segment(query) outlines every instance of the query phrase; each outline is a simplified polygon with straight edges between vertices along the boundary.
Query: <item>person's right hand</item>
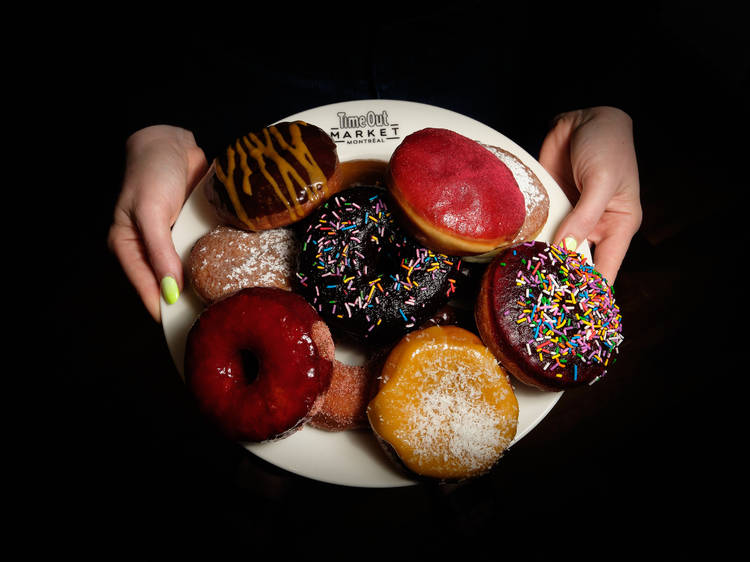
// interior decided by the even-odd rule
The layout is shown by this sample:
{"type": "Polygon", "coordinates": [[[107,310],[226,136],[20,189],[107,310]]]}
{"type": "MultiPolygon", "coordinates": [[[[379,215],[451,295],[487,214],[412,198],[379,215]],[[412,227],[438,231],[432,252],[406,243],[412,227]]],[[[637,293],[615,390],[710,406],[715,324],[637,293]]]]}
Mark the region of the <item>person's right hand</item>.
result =
{"type": "Polygon", "coordinates": [[[618,108],[603,106],[568,112],[557,117],[554,125],[545,138],[540,152],[539,161],[551,174],[574,205],[572,211],[563,219],[554,236],[555,244],[563,243],[572,251],[585,239],[593,244],[593,260],[596,267],[611,285],[614,281],[632,240],[642,221],[639,175],[633,137],[633,125],[630,116],[618,108]]]}
{"type": "Polygon", "coordinates": [[[198,147],[192,133],[182,128],[166,125],[155,125],[136,131],[126,142],[126,164],[123,182],[108,235],[108,245],[118,259],[126,275],[137,291],[147,309],[156,321],[160,321],[160,294],[170,304],[177,300],[183,286],[183,268],[171,237],[171,230],[185,201],[208,167],[203,150],[198,147]]]}

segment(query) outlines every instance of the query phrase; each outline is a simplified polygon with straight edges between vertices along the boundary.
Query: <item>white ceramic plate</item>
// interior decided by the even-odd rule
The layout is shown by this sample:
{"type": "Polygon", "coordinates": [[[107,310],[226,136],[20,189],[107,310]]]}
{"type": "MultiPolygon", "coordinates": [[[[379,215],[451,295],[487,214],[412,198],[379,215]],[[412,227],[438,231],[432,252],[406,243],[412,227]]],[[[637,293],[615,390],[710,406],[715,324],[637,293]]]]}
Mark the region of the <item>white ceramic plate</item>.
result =
{"type": "MultiPolygon", "coordinates": [[[[340,160],[363,159],[388,160],[392,152],[406,135],[426,127],[441,127],[453,130],[478,141],[505,149],[514,154],[533,170],[545,186],[550,196],[549,218],[538,239],[550,241],[560,221],[572,208],[560,188],[542,166],[517,144],[491,128],[471,118],[442,108],[418,103],[389,100],[357,100],[318,107],[285,118],[279,121],[303,120],[322,128],[336,141],[340,160]]],[[[364,487],[399,487],[416,483],[398,472],[380,449],[371,433],[366,431],[327,432],[310,427],[306,427],[287,438],[273,443],[245,444],[248,450],[272,464],[302,476],[334,484],[364,487]]],[[[194,243],[218,222],[199,185],[186,203],[172,231],[175,246],[184,263],[194,243]]],[[[203,306],[188,287],[175,305],[167,306],[162,302],[162,322],[169,349],[179,371],[183,375],[183,357],[187,333],[203,306]]],[[[562,392],[542,392],[516,384],[519,407],[518,429],[514,443],[521,439],[543,419],[561,397],[562,392]]],[[[336,349],[337,358],[345,362],[354,362],[358,359],[343,349],[336,349]]],[[[580,250],[590,259],[588,246],[584,243],[580,250]]]]}

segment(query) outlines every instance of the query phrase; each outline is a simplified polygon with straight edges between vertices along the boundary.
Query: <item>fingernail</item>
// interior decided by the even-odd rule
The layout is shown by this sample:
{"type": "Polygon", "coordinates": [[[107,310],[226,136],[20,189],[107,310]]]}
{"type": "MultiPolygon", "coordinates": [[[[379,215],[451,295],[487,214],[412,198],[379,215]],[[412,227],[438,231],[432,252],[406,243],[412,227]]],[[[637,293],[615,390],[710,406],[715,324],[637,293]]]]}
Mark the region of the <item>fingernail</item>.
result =
{"type": "Polygon", "coordinates": [[[575,251],[577,247],[578,243],[577,243],[576,239],[571,236],[569,236],[564,239],[564,245],[567,250],[571,251],[575,251]]]}
{"type": "Polygon", "coordinates": [[[161,289],[162,295],[168,304],[174,304],[178,300],[179,296],[179,289],[176,280],[171,276],[164,276],[161,281],[161,289]]]}

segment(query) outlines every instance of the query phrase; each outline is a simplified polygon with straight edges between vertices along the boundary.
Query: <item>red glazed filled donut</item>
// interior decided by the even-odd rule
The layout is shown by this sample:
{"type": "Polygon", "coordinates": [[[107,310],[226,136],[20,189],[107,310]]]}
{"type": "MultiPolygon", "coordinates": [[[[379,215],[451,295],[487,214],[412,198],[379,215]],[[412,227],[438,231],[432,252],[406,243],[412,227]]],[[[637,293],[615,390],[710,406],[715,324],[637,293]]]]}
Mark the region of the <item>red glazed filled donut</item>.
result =
{"type": "Polygon", "coordinates": [[[470,256],[483,254],[508,245],[515,239],[525,220],[526,211],[524,197],[513,174],[500,158],[475,141],[450,130],[439,128],[426,128],[407,135],[391,156],[387,171],[387,186],[396,203],[394,211],[399,210],[402,222],[423,245],[434,251],[456,256],[470,256]]]}
{"type": "Polygon", "coordinates": [[[321,353],[316,337],[325,325],[314,310],[301,296],[278,288],[253,287],[242,290],[212,304],[203,311],[188,333],[185,361],[186,380],[200,407],[231,438],[246,441],[259,442],[284,437],[307,421],[318,396],[329,387],[332,367],[331,361],[321,353]]]}

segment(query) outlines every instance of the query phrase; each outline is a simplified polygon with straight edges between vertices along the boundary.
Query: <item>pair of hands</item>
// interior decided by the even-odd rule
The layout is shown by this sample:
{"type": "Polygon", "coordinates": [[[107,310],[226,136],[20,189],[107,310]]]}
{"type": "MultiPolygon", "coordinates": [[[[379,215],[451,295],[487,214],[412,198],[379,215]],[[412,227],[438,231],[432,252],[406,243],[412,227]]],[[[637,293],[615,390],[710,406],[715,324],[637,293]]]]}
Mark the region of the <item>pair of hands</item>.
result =
{"type": "MultiPolygon", "coordinates": [[[[594,265],[610,283],[614,282],[631,241],[642,220],[638,171],[630,117],[618,108],[596,107],[565,113],[558,116],[542,144],[539,161],[574,203],[574,207],[560,224],[553,241],[574,248],[584,239],[594,245],[594,265]]],[[[108,238],[108,245],[120,262],[126,275],[137,291],[148,311],[156,321],[160,321],[160,297],[171,303],[177,299],[183,286],[183,266],[172,242],[171,230],[187,198],[207,169],[207,160],[190,131],[167,125],[156,125],[137,131],[127,140],[125,173],[108,238]]]]}

